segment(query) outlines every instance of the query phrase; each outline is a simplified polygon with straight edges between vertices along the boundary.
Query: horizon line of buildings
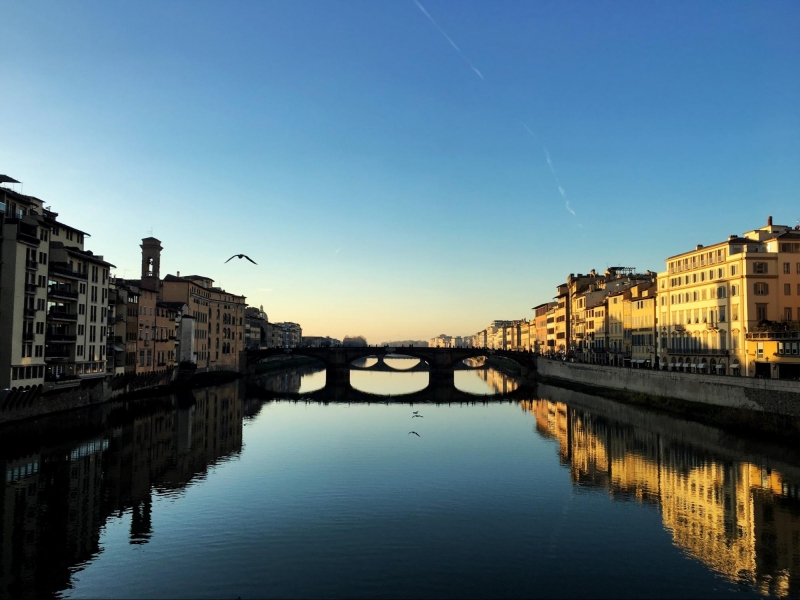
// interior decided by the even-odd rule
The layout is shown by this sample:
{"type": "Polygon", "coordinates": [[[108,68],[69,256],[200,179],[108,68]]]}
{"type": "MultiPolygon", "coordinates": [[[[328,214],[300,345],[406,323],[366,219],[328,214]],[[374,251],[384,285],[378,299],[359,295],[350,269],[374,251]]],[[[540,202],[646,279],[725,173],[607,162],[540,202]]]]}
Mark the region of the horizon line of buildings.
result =
{"type": "Polygon", "coordinates": [[[520,350],[591,363],[722,375],[790,379],[800,379],[800,226],[774,225],[770,216],[766,225],[708,246],[702,245],[667,258],[664,272],[637,272],[635,268],[613,267],[600,274],[593,270],[586,274],[569,274],[565,283],[558,285],[556,297],[533,307],[534,319],[496,320],[472,336],[472,347],[520,350]]]}
{"type": "Polygon", "coordinates": [[[86,380],[121,375],[163,374],[183,362],[193,362],[199,371],[238,369],[240,351],[255,344],[268,347],[293,347],[301,345],[302,329],[297,323],[270,323],[262,309],[247,309],[246,298],[215,286],[213,279],[200,275],[166,275],[162,280],[159,271],[162,248],[160,240],[150,237],[142,239],[141,277],[129,280],[110,275],[115,265],[84,247],[88,233],[60,221],[56,212],[42,200],[7,187],[19,181],[0,174],[0,331],[0,389],[73,387],[86,380]]]}

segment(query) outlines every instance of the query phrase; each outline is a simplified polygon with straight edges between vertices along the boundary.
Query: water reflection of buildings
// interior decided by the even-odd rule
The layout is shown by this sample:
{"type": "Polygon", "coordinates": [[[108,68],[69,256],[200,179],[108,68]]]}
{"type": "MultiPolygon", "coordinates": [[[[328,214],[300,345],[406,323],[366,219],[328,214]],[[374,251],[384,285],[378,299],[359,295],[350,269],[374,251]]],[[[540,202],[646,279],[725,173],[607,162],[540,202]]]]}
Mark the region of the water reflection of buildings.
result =
{"type": "Polygon", "coordinates": [[[194,392],[195,402],[173,399],[158,404],[140,404],[110,412],[104,435],[81,443],[41,449],[38,453],[16,458],[0,458],[0,467],[5,473],[5,486],[0,505],[0,598],[52,596],[69,586],[70,574],[98,553],[100,529],[109,517],[131,513],[130,544],[146,543],[152,534],[151,510],[153,495],[176,493],[222,458],[240,452],[242,442],[242,398],[236,383],[194,392]]]}
{"type": "Polygon", "coordinates": [[[518,383],[511,377],[501,372],[491,368],[477,369],[473,372],[491,388],[493,394],[505,393],[509,393],[517,389],[518,383]]]}
{"type": "Polygon", "coordinates": [[[569,466],[571,478],[577,484],[604,488],[616,499],[632,500],[659,506],[664,524],[678,547],[732,580],[751,582],[760,592],[783,596],[800,594],[800,504],[797,485],[788,481],[778,473],[750,463],[722,460],[695,448],[651,432],[613,422],[567,405],[546,400],[522,401],[522,408],[535,416],[537,432],[558,442],[558,452],[563,464],[569,466]]]}

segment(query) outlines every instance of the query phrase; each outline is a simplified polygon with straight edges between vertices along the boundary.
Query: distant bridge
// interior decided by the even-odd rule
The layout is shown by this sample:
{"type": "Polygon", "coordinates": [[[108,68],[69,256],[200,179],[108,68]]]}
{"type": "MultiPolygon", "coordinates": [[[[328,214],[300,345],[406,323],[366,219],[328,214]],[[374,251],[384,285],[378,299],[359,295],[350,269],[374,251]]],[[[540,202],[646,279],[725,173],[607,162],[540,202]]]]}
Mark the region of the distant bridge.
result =
{"type": "Polygon", "coordinates": [[[240,371],[244,373],[252,373],[256,364],[263,360],[276,357],[299,356],[317,359],[326,366],[326,395],[330,397],[346,397],[353,389],[350,385],[350,369],[365,370],[352,364],[356,360],[372,357],[378,358],[378,365],[365,369],[404,371],[387,366],[385,362],[386,357],[405,356],[417,358],[428,367],[418,366],[406,371],[427,370],[430,374],[430,387],[440,390],[447,388],[454,388],[454,371],[465,367],[463,363],[464,359],[496,356],[508,359],[520,365],[522,378],[530,378],[536,371],[536,356],[532,353],[527,352],[478,348],[438,348],[416,347],[367,347],[293,348],[252,349],[243,351],[240,356],[240,371]]]}

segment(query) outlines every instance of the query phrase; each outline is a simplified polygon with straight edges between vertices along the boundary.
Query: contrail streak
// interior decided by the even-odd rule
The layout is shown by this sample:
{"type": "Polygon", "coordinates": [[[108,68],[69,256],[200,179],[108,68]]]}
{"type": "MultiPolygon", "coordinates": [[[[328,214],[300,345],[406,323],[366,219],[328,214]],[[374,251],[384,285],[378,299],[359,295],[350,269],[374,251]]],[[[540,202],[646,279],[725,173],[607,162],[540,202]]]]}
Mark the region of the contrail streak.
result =
{"type": "Polygon", "coordinates": [[[435,27],[453,48],[465,61],[471,69],[482,80],[486,80],[481,72],[469,59],[461,50],[457,44],[452,39],[433,18],[418,0],[412,0],[419,9],[435,27]]]}
{"type": "MultiPolygon", "coordinates": [[[[413,2],[422,13],[433,25],[453,48],[462,58],[476,75],[485,81],[483,74],[469,59],[455,42],[433,18],[419,0],[412,0],[413,2]]],[[[566,198],[566,193],[565,189],[561,184],[557,174],[550,154],[546,146],[539,138],[533,130],[524,122],[520,121],[523,127],[531,136],[542,144],[548,166],[555,181],[559,194],[565,202],[565,209],[577,218],[576,213],[566,198]]],[[[579,227],[584,227],[579,223],[579,227]]]]}
{"type": "MultiPolygon", "coordinates": [[[[566,200],[566,192],[564,188],[561,184],[554,166],[554,163],[546,146],[542,142],[542,147],[545,155],[547,164],[557,186],[560,195],[565,201],[565,209],[574,216],[577,216],[575,211],[571,206],[568,200],[566,200]]],[[[525,122],[520,121],[524,129],[533,137],[538,141],[541,141],[534,131],[530,129],[525,122]]]]}

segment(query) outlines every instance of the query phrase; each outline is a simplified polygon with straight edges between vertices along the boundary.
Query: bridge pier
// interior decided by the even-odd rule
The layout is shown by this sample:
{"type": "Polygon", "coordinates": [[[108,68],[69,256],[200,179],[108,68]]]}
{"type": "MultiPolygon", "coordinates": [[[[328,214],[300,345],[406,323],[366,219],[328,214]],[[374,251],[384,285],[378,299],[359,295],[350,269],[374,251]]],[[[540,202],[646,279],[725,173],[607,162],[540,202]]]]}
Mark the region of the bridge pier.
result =
{"type": "Polygon", "coordinates": [[[349,368],[343,368],[328,367],[326,373],[326,378],[325,393],[334,401],[344,401],[348,399],[351,393],[352,389],[350,382],[350,372],[349,368]]]}

